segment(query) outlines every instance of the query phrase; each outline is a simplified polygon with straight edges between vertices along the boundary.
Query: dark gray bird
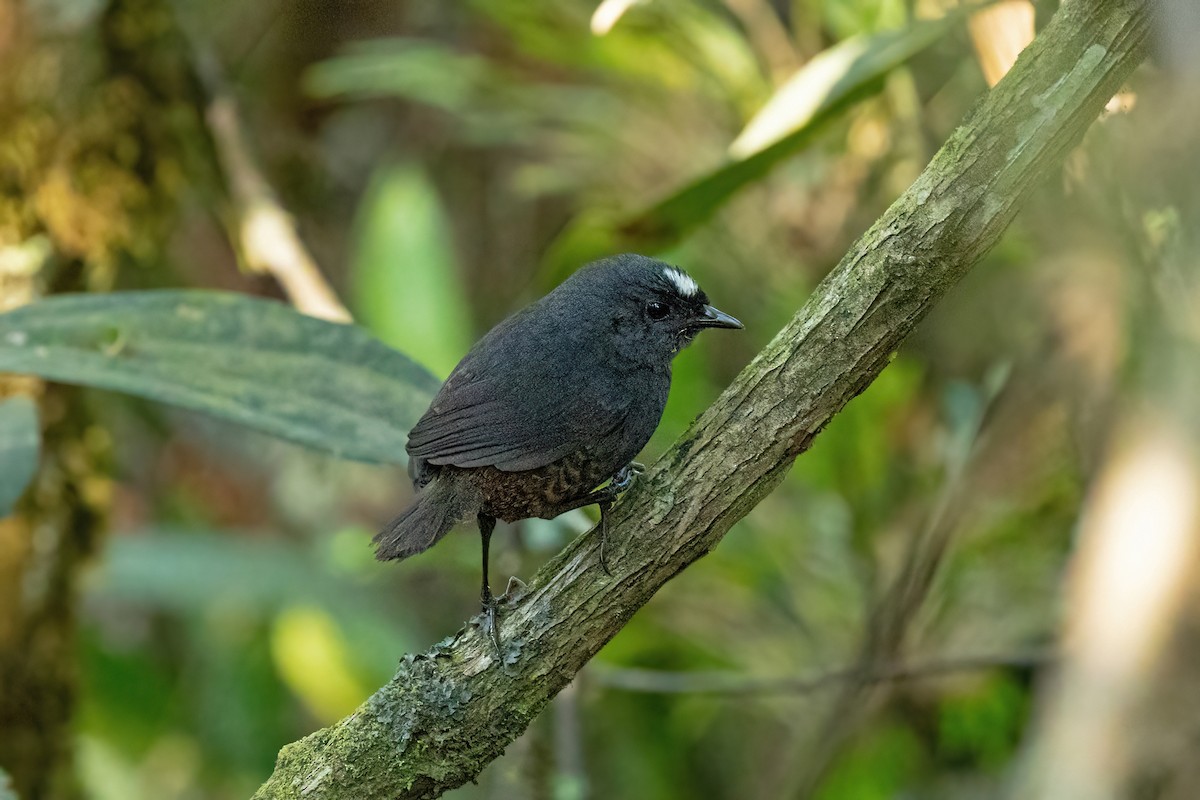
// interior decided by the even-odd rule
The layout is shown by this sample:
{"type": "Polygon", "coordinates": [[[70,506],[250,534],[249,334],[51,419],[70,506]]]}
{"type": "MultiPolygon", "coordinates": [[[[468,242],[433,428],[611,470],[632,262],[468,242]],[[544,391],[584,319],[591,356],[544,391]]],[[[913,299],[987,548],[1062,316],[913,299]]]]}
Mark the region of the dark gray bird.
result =
{"type": "Polygon", "coordinates": [[[488,583],[488,547],[496,520],[513,521],[532,517],[549,518],[592,503],[600,505],[601,561],[606,571],[604,540],[607,510],[640,470],[633,460],[657,428],[668,397],[672,359],[702,328],[742,328],[741,322],[711,306],[696,282],[680,269],[643,256],[628,254],[597,261],[577,271],[549,294],[495,326],[461,360],[408,436],[409,472],[418,493],[415,502],[375,537],[378,560],[400,560],[428,549],[456,525],[475,517],[481,534],[483,575],[481,597],[486,629],[496,643],[496,603],[488,583]]]}

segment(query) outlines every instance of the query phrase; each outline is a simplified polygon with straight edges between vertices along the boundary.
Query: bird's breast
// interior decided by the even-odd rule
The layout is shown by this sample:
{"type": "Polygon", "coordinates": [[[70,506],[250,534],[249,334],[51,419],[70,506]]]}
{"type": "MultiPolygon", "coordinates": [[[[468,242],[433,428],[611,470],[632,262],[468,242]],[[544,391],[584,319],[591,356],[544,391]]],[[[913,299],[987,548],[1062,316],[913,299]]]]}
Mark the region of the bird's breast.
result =
{"type": "Polygon", "coordinates": [[[549,519],[558,515],[574,500],[583,497],[612,476],[616,470],[609,467],[607,460],[596,454],[583,449],[548,465],[532,470],[509,472],[490,467],[469,470],[484,499],[483,512],[507,522],[536,517],[549,519]]]}

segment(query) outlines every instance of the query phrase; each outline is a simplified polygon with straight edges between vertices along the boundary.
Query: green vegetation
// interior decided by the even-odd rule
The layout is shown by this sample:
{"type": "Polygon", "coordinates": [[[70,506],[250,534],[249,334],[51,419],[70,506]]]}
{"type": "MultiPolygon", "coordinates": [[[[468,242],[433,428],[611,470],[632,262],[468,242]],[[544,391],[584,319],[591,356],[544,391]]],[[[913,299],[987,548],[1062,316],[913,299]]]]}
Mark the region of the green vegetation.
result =
{"type": "MultiPolygon", "coordinates": [[[[593,256],[631,249],[680,263],[746,331],[704,340],[679,357],[667,413],[643,460],[673,454],[649,484],[660,489],[689,454],[670,448],[761,351],[783,363],[787,341],[768,344],[812,294],[840,301],[861,286],[902,286],[865,307],[831,306],[826,319],[906,329],[912,319],[878,320],[877,309],[921,309],[920,282],[887,283],[888,272],[917,262],[849,261],[829,295],[816,288],[949,140],[946,165],[974,145],[954,129],[988,89],[981,70],[1034,20],[1032,5],[984,17],[923,3],[651,0],[639,3],[503,0],[456,3],[255,4],[108,0],[3,5],[20,34],[0,25],[0,67],[16,77],[0,94],[0,466],[0,622],[0,800],[249,798],[270,774],[281,748],[345,717],[386,684],[355,724],[291,745],[284,760],[330,743],[361,755],[364,787],[405,766],[373,763],[375,739],[421,750],[438,723],[478,720],[452,637],[476,607],[478,540],[465,533],[402,565],[375,563],[369,538],[412,494],[403,468],[405,433],[474,338],[593,256]],[[347,306],[353,326],[306,316],[297,243],[347,306]]],[[[943,289],[1000,240],[898,348],[870,354],[885,366],[718,547],[656,593],[475,783],[445,795],[456,798],[964,798],[1001,796],[1022,773],[1021,749],[1036,743],[1039,688],[1073,608],[1067,580],[1108,455],[1134,408],[1188,408],[1194,396],[1200,184],[1193,85],[1172,75],[1169,51],[1158,68],[1138,71],[1080,145],[1031,192],[1006,174],[976,207],[955,207],[930,181],[890,218],[937,216],[952,228],[922,274],[943,289]],[[1026,197],[1010,229],[999,233],[1019,195],[1026,197]]],[[[589,525],[591,510],[500,529],[493,542],[492,575],[531,577],[589,525]]],[[[1006,109],[1018,123],[986,158],[1017,163],[1076,87],[1110,64],[1100,47],[1045,92],[1006,109]]],[[[536,701],[513,689],[514,709],[485,698],[497,735],[534,717],[536,701]]],[[[905,255],[902,232],[876,228],[864,245],[905,255]]],[[[705,515],[647,496],[681,530],[705,515]]],[[[605,594],[571,598],[570,613],[600,613],[605,594]]],[[[558,657],[516,638],[510,660],[558,657]]],[[[733,498],[733,514],[760,498],[733,498]]]]}

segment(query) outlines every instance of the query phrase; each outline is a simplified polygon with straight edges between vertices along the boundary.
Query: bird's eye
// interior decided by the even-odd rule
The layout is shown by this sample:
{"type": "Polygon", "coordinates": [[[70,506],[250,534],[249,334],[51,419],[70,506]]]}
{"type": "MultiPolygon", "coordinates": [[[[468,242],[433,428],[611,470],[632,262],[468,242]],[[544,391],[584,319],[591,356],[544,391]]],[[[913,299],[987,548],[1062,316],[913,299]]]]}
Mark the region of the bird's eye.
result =
{"type": "Polygon", "coordinates": [[[660,320],[666,317],[668,313],[668,308],[665,304],[658,302],[650,302],[646,307],[646,312],[649,317],[654,320],[660,320]]]}

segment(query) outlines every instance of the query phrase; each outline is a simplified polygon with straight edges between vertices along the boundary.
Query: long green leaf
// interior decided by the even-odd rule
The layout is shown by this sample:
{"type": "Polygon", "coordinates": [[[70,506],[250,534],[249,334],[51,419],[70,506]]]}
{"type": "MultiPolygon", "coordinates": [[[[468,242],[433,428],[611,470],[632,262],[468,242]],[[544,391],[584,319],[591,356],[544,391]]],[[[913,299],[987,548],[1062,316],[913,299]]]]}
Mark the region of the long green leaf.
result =
{"type": "Polygon", "coordinates": [[[548,260],[551,273],[557,275],[563,265],[581,263],[606,253],[627,250],[655,252],[668,247],[693,228],[707,220],[739,190],[767,175],[776,165],[804,148],[824,127],[859,100],[877,90],[885,76],[937,41],[961,16],[956,14],[936,21],[915,23],[905,28],[843,41],[811,60],[787,81],[753,118],[731,146],[729,160],[639,213],[617,219],[583,215],[553,244],[548,260]]]}
{"type": "Polygon", "coordinates": [[[40,456],[40,434],[36,404],[26,396],[14,396],[0,403],[0,517],[7,516],[29,484],[37,470],[40,456]]]}
{"type": "Polygon", "coordinates": [[[731,161],[669,196],[645,212],[625,222],[627,230],[659,230],[682,231],[708,218],[732,193],[767,174],[780,161],[803,148],[822,127],[858,100],[877,89],[884,77],[942,37],[955,16],[932,22],[919,22],[902,29],[842,41],[809,62],[787,81],[752,119],[730,148],[731,161]]]}
{"type": "Polygon", "coordinates": [[[350,98],[401,97],[456,113],[467,111],[489,90],[505,90],[510,86],[505,73],[481,56],[459,52],[438,42],[405,38],[382,38],[351,44],[340,54],[311,66],[302,77],[302,84],[309,95],[321,99],[350,98]]]}
{"type": "Polygon", "coordinates": [[[179,529],[165,527],[114,537],[106,548],[105,560],[95,590],[100,595],[187,614],[202,614],[213,603],[235,604],[246,616],[272,613],[290,604],[308,602],[360,613],[368,613],[361,592],[347,581],[337,579],[319,558],[292,543],[249,533],[217,530],[179,529]]]}
{"type": "Polygon", "coordinates": [[[448,374],[472,342],[469,310],[457,271],[449,223],[434,186],[417,166],[389,165],[380,168],[373,178],[357,219],[352,283],[355,317],[387,344],[405,352],[420,353],[420,361],[442,375],[448,374]]]}
{"type": "Polygon", "coordinates": [[[0,315],[0,371],[35,374],[47,379],[120,391],[200,411],[354,460],[382,463],[403,462],[407,431],[429,403],[438,385],[436,378],[402,354],[383,345],[358,327],[331,323],[302,315],[283,304],[230,293],[199,291],[156,291],[95,295],[67,295],[50,298],[0,315]]]}
{"type": "MultiPolygon", "coordinates": [[[[104,561],[89,588],[90,598],[131,603],[189,618],[206,617],[214,607],[237,608],[240,619],[268,620],[291,606],[316,606],[334,615],[355,649],[355,661],[368,665],[384,679],[395,666],[394,652],[417,645],[414,617],[396,613],[382,600],[381,586],[344,573],[328,547],[334,540],[313,542],[314,547],[297,546],[297,542],[268,537],[259,531],[158,527],[123,532],[107,541],[104,561]],[[378,648],[380,640],[389,642],[389,648],[378,648]]],[[[355,543],[370,560],[369,531],[355,532],[355,543]]]]}
{"type": "Polygon", "coordinates": [[[866,90],[874,88],[887,73],[900,66],[944,35],[950,18],[931,22],[919,22],[902,29],[851,37],[817,55],[783,84],[754,116],[730,146],[729,152],[736,159],[747,159],[819,122],[824,114],[839,110],[866,90]]]}

